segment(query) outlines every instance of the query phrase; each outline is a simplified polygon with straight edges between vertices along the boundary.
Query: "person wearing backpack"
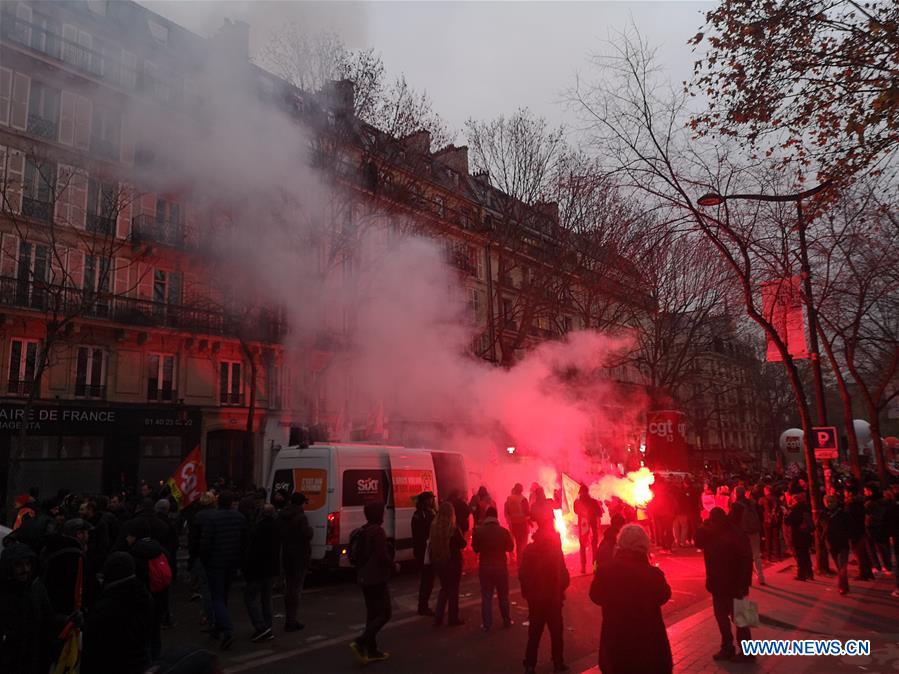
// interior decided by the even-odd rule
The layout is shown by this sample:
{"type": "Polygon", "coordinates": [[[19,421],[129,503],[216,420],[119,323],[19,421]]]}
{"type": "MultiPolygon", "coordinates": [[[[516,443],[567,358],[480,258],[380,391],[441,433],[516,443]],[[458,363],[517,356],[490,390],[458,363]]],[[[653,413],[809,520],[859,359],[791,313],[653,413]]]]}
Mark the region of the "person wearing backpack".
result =
{"type": "Polygon", "coordinates": [[[801,581],[814,580],[810,552],[813,540],[814,530],[814,525],[810,510],[806,502],[806,496],[804,492],[800,492],[794,495],[793,505],[785,521],[790,530],[790,536],[797,567],[797,574],[795,579],[801,581]]]}
{"type": "Polygon", "coordinates": [[[766,585],[761,554],[761,536],[762,524],[755,502],[747,497],[745,487],[739,486],[735,488],[735,500],[731,507],[730,514],[732,522],[746,533],[749,539],[752,551],[753,561],[760,586],[766,585]]]}
{"type": "Polygon", "coordinates": [[[285,578],[285,632],[293,632],[303,629],[304,625],[297,620],[300,596],[309,564],[313,532],[303,508],[308,499],[303,492],[294,492],[290,497],[290,503],[280,511],[278,519],[282,561],[285,578]]]}
{"type": "Polygon", "coordinates": [[[149,525],[146,518],[131,519],[125,526],[125,539],[135,563],[135,575],[148,590],[152,599],[149,633],[149,650],[151,659],[157,658],[161,652],[161,628],[165,607],[164,594],[168,592],[172,579],[166,551],[159,542],[151,538],[149,525]]]}
{"type": "Polygon", "coordinates": [[[436,514],[434,493],[429,491],[423,491],[416,500],[416,509],[412,516],[411,523],[411,528],[413,544],[413,554],[420,572],[420,578],[418,600],[418,615],[434,617],[434,611],[428,607],[434,584],[434,572],[433,567],[426,555],[431,526],[436,514]]]}
{"type": "Polygon", "coordinates": [[[393,563],[394,554],[383,526],[385,504],[381,502],[371,502],[364,505],[366,524],[352,532],[349,545],[350,562],[357,568],[357,581],[360,585],[366,608],[366,619],[365,628],[361,635],[349,645],[361,664],[389,659],[389,653],[379,650],[376,640],[378,632],[390,621],[392,614],[391,600],[388,583],[393,563]]]}

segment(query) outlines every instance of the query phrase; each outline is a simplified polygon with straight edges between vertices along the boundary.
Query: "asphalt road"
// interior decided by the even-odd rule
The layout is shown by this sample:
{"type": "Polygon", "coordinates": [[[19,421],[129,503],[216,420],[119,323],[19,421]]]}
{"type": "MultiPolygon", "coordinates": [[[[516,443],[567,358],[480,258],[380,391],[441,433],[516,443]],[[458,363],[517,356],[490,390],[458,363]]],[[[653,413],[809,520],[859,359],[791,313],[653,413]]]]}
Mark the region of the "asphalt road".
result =
{"type": "MultiPolygon", "coordinates": [[[[461,594],[462,617],[466,620],[465,626],[435,628],[431,619],[416,615],[418,575],[410,571],[396,576],[391,583],[394,610],[392,620],[381,633],[378,646],[392,654],[388,663],[374,663],[365,668],[369,672],[381,671],[399,674],[436,674],[466,672],[519,672],[526,642],[527,608],[519,593],[517,579],[511,582],[512,617],[515,625],[507,630],[495,625],[501,622],[494,604],[494,629],[488,634],[480,629],[480,596],[476,573],[468,572],[463,578],[461,594]]],[[[283,633],[283,601],[279,594],[275,600],[275,640],[257,645],[248,641],[252,631],[243,603],[242,584],[234,584],[230,605],[238,639],[230,650],[219,655],[226,672],[263,672],[272,674],[301,672],[324,673],[359,672],[362,668],[355,662],[348,644],[361,632],[364,621],[364,607],[361,594],[349,575],[311,582],[301,599],[300,618],[306,629],[292,634],[283,633]]],[[[573,577],[564,608],[566,661],[591,666],[595,661],[601,618],[601,610],[588,599],[590,576],[580,576],[576,554],[567,559],[573,577]]],[[[708,606],[701,555],[692,548],[654,556],[654,560],[665,573],[672,588],[672,598],[663,611],[668,625],[708,606]]],[[[164,647],[194,645],[216,650],[218,644],[200,631],[199,604],[188,602],[187,587],[179,584],[173,607],[178,625],[163,633],[164,647]]],[[[538,672],[551,672],[548,635],[543,635],[538,672]]]]}

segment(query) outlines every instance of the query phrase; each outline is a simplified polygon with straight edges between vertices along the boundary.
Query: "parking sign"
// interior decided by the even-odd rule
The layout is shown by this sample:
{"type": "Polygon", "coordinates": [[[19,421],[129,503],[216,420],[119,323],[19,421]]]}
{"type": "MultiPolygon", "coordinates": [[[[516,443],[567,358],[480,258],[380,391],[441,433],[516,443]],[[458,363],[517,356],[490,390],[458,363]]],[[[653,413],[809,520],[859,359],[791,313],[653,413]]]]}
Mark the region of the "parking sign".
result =
{"type": "Polygon", "coordinates": [[[838,459],[838,445],[836,427],[813,427],[813,442],[815,457],[819,461],[834,459],[838,459]]]}

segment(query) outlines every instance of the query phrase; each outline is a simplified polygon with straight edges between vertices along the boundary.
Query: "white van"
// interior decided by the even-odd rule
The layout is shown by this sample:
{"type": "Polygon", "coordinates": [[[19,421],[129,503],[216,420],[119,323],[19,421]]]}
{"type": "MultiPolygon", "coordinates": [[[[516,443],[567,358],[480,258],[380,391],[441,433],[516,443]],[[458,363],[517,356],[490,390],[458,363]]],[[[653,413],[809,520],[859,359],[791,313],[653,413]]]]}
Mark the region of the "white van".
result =
{"type": "Polygon", "coordinates": [[[415,508],[413,497],[424,491],[431,491],[444,500],[457,490],[467,498],[467,473],[463,456],[459,453],[397,446],[317,443],[307,447],[289,447],[281,449],[274,459],[269,482],[271,496],[282,489],[288,492],[303,491],[308,500],[305,510],[314,533],[312,541],[312,560],[314,565],[331,567],[348,566],[347,551],[350,533],[365,523],[363,507],[369,501],[383,501],[386,505],[384,527],[396,550],[396,562],[412,560],[411,518],[415,508]]]}

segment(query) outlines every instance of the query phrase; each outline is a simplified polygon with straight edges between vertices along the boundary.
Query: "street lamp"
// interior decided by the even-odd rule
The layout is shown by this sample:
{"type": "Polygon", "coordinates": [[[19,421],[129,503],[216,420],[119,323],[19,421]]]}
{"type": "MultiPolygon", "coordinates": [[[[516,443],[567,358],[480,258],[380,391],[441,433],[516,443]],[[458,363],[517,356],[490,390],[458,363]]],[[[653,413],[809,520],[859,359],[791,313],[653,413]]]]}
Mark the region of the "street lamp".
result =
{"type": "MultiPolygon", "coordinates": [[[[795,202],[797,216],[796,229],[798,233],[800,260],[804,292],[806,297],[806,310],[809,327],[809,342],[815,393],[816,417],[819,426],[826,426],[826,408],[817,334],[817,314],[812,297],[811,271],[808,255],[805,226],[802,207],[802,200],[820,193],[831,185],[833,181],[827,181],[802,192],[784,195],[750,194],[735,194],[725,195],[715,192],[706,193],[697,199],[698,205],[702,207],[720,206],[730,199],[750,200],[781,203],[788,202],[795,202]]],[[[816,461],[811,462],[807,451],[806,455],[807,471],[810,486],[815,490],[811,493],[813,511],[821,511],[820,495],[817,491],[816,461]]],[[[818,563],[819,571],[827,571],[828,564],[826,553],[818,550],[818,563]]],[[[829,461],[824,471],[825,488],[829,490],[830,486],[829,461]]],[[[806,429],[805,441],[810,442],[810,429],[806,429]]]]}

